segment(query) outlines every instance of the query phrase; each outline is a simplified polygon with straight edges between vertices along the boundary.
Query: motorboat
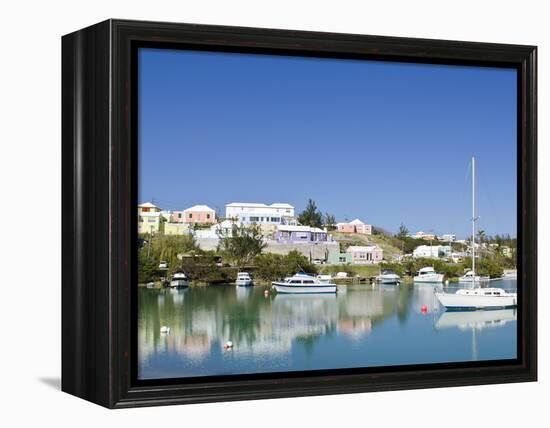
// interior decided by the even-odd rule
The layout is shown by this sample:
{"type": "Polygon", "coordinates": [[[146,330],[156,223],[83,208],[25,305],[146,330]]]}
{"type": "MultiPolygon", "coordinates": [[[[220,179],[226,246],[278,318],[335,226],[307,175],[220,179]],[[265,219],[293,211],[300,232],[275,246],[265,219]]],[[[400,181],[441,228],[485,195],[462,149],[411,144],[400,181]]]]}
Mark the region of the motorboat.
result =
{"type": "Polygon", "coordinates": [[[448,310],[471,310],[512,308],[517,306],[517,293],[508,292],[500,288],[482,288],[480,285],[484,279],[475,273],[476,262],[475,249],[476,245],[475,238],[475,226],[477,219],[475,208],[475,158],[472,158],[472,241],[471,251],[472,253],[472,269],[459,279],[463,282],[471,283],[471,288],[457,290],[455,294],[451,293],[435,292],[436,296],[441,304],[448,310]]]}
{"type": "Polygon", "coordinates": [[[170,283],[170,287],[177,288],[187,287],[189,286],[189,282],[187,276],[182,272],[176,272],[172,277],[170,283]]]}
{"type": "Polygon", "coordinates": [[[439,283],[443,282],[444,274],[437,273],[433,267],[424,267],[419,270],[413,279],[414,283],[439,283]]]}
{"type": "Polygon", "coordinates": [[[399,284],[400,282],[400,277],[394,271],[389,269],[384,269],[376,278],[376,282],[383,284],[399,284]]]}
{"type": "Polygon", "coordinates": [[[316,277],[319,281],[320,282],[324,284],[331,284],[332,282],[332,276],[329,274],[318,274],[316,277]]]}
{"type": "Polygon", "coordinates": [[[251,278],[249,273],[247,272],[239,272],[237,273],[236,284],[238,286],[252,286],[253,284],[252,278],[251,278]]]}
{"type": "Polygon", "coordinates": [[[298,293],[302,294],[309,293],[336,293],[337,287],[335,283],[329,282],[324,282],[314,276],[301,272],[286,278],[282,281],[276,281],[272,282],[272,286],[276,291],[278,293],[298,293]]]}
{"type": "Polygon", "coordinates": [[[463,276],[459,277],[459,282],[464,283],[479,283],[489,281],[490,277],[477,275],[472,270],[468,270],[463,276]]]}

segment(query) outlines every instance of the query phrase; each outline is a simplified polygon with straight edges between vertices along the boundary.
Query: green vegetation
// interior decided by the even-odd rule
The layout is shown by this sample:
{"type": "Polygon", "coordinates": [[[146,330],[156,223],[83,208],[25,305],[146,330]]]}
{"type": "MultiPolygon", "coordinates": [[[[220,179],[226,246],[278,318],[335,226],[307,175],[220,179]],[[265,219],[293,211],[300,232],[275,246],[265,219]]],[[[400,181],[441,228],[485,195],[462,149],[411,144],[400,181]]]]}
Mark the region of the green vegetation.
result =
{"type": "Polygon", "coordinates": [[[310,198],[306,207],[298,216],[298,222],[303,225],[308,226],[320,228],[323,224],[323,216],[321,212],[317,207],[315,202],[310,198]]]}
{"type": "Polygon", "coordinates": [[[259,226],[255,224],[249,226],[233,224],[231,230],[218,232],[219,240],[218,251],[221,256],[230,263],[235,266],[240,267],[247,265],[255,257],[260,254],[267,244],[265,242],[259,226]]]}
{"type": "Polygon", "coordinates": [[[255,267],[254,274],[256,278],[267,281],[283,277],[303,270],[305,273],[316,274],[317,272],[316,266],[311,263],[308,258],[296,251],[291,251],[286,255],[282,255],[269,253],[258,255],[253,262],[255,267]]]}

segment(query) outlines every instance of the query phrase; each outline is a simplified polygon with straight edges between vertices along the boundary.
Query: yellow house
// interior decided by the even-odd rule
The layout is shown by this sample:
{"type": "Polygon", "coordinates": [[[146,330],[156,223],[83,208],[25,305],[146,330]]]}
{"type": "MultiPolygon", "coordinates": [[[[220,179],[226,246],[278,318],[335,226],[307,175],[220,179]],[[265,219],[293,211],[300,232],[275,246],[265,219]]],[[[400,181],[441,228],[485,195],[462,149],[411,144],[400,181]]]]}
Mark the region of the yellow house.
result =
{"type": "Polygon", "coordinates": [[[189,233],[189,224],[187,223],[172,223],[166,222],[164,225],[164,234],[167,235],[184,235],[189,233]]]}
{"type": "Polygon", "coordinates": [[[138,234],[155,234],[159,232],[161,223],[161,209],[153,204],[149,202],[138,205],[138,234]]]}

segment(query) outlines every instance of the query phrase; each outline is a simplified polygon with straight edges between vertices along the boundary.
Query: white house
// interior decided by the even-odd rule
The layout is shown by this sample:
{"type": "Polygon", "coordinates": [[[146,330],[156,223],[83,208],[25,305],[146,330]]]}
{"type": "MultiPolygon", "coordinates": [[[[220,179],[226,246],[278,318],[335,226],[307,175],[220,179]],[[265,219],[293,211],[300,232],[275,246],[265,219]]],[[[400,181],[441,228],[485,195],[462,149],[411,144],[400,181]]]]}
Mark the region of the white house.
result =
{"type": "Polygon", "coordinates": [[[451,246],[436,245],[432,246],[426,245],[420,245],[414,249],[413,253],[413,257],[418,258],[435,258],[451,256],[450,255],[452,251],[451,246]]]}
{"type": "Polygon", "coordinates": [[[274,203],[270,205],[259,203],[246,203],[234,202],[226,205],[225,217],[246,224],[254,223],[259,224],[273,224],[271,225],[287,224],[293,220],[295,215],[295,210],[292,205],[285,203],[274,203]]]}
{"type": "Polygon", "coordinates": [[[455,242],[456,240],[456,235],[454,234],[444,234],[440,236],[437,238],[441,241],[446,242],[455,242]]]}

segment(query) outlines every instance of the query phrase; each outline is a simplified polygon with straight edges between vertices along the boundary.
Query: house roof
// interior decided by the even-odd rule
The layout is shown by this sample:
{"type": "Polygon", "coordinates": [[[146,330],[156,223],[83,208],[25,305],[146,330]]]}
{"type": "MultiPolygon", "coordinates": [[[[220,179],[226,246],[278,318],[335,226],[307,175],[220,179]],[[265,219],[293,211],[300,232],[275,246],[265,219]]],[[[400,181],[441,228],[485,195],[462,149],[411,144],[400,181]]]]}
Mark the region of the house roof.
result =
{"type": "Polygon", "coordinates": [[[233,202],[225,205],[227,206],[225,207],[244,207],[265,208],[289,208],[293,209],[295,207],[291,205],[286,203],[274,203],[270,205],[268,205],[264,203],[260,203],[238,202],[233,202]]]}
{"type": "Polygon", "coordinates": [[[216,211],[206,205],[196,205],[194,206],[193,206],[184,210],[185,211],[205,211],[214,212],[216,211]]]}
{"type": "Polygon", "coordinates": [[[315,233],[321,232],[326,233],[325,231],[319,228],[312,227],[308,226],[286,225],[279,225],[278,228],[279,231],[301,232],[317,232],[315,233]]]}
{"type": "Polygon", "coordinates": [[[288,208],[292,209],[295,207],[287,203],[274,203],[270,205],[270,207],[275,208],[288,208]]]}
{"type": "Polygon", "coordinates": [[[364,225],[365,223],[358,219],[356,219],[352,221],[351,220],[350,224],[357,225],[364,225]]]}
{"type": "Polygon", "coordinates": [[[150,202],[144,202],[146,203],[139,204],[138,207],[141,208],[159,208],[159,207],[150,202]]]}

